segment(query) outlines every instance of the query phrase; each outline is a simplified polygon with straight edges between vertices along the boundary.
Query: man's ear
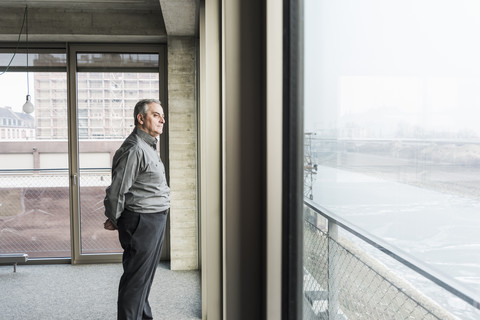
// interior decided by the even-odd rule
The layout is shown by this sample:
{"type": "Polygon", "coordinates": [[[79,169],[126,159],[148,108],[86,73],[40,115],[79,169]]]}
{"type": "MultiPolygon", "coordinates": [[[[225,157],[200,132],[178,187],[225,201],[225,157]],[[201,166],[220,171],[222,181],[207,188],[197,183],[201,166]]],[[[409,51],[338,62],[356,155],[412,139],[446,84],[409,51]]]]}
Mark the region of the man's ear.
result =
{"type": "Polygon", "coordinates": [[[137,114],[137,119],[138,123],[143,124],[144,118],[145,117],[141,114],[137,114]]]}

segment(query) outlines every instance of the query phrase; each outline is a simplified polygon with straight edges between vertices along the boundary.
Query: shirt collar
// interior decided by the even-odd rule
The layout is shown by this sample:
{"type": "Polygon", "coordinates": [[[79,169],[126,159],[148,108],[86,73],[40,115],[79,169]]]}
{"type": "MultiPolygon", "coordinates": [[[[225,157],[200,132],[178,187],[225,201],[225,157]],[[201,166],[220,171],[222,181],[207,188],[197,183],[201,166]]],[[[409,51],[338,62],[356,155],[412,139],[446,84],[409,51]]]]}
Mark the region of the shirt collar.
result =
{"type": "Polygon", "coordinates": [[[152,146],[155,150],[158,141],[157,138],[153,137],[144,131],[140,129],[137,127],[135,127],[134,132],[143,140],[148,144],[152,146]]]}

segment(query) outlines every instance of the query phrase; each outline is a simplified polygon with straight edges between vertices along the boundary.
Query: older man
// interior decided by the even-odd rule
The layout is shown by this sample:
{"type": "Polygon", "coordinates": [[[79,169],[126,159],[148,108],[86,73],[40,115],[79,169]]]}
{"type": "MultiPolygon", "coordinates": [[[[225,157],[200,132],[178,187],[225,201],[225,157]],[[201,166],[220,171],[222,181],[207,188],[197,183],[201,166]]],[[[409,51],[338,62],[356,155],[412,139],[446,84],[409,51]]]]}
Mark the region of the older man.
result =
{"type": "Polygon", "coordinates": [[[134,108],[135,128],[114,155],[112,166],[112,183],[106,190],[105,204],[105,214],[108,218],[104,224],[105,229],[110,230],[118,229],[120,242],[124,250],[123,257],[123,268],[124,272],[120,280],[118,296],[118,320],[130,320],[153,319],[152,313],[148,300],[150,289],[159,260],[163,242],[168,210],[170,206],[170,190],[167,184],[164,166],[156,149],[157,137],[162,133],[165,122],[164,112],[159,100],[146,99],[138,102],[134,108]]]}

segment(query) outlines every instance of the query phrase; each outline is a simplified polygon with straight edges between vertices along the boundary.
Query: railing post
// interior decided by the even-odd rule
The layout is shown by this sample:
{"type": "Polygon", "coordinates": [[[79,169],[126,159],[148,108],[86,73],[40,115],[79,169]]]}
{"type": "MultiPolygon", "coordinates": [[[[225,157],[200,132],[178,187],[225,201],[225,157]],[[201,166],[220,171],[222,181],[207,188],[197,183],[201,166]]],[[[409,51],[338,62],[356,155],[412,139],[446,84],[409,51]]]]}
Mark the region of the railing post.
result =
{"type": "Polygon", "coordinates": [[[338,311],[338,259],[339,261],[337,246],[338,231],[338,227],[336,223],[331,220],[328,220],[328,310],[329,320],[333,320],[337,319],[338,311]]]}

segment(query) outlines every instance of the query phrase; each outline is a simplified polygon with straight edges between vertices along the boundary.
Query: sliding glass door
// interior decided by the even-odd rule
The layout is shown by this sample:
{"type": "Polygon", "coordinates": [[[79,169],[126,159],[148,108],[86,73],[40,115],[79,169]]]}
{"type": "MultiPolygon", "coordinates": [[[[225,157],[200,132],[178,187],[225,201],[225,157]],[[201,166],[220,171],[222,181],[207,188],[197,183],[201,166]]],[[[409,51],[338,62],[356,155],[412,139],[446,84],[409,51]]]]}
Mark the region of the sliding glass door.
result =
{"type": "MultiPolygon", "coordinates": [[[[37,258],[78,263],[120,261],[120,249],[117,232],[103,230],[104,214],[103,201],[106,187],[110,184],[111,161],[116,150],[133,129],[133,108],[138,99],[149,98],[160,99],[167,113],[164,46],[120,46],[82,46],[72,45],[68,48],[30,48],[28,56],[25,49],[0,48],[0,254],[27,253],[30,260],[37,258]],[[26,113],[22,106],[28,93],[34,106],[33,112],[26,113]]],[[[161,159],[166,159],[166,134],[160,142],[161,159]]]]}
{"type": "Polygon", "coordinates": [[[78,149],[78,157],[72,161],[72,166],[78,166],[78,172],[73,173],[79,177],[78,190],[78,213],[74,214],[74,234],[73,239],[75,250],[74,262],[103,261],[117,261],[122,250],[119,244],[117,232],[105,231],[102,226],[105,219],[103,202],[106,190],[111,180],[111,164],[115,152],[134,128],[133,108],[138,100],[145,98],[160,99],[160,84],[165,85],[164,81],[160,82],[160,66],[163,66],[163,52],[157,47],[129,51],[124,48],[111,47],[99,49],[98,47],[72,46],[71,55],[72,79],[75,84],[75,90],[72,94],[72,104],[76,104],[76,114],[72,115],[73,140],[72,145],[78,149]]]}

